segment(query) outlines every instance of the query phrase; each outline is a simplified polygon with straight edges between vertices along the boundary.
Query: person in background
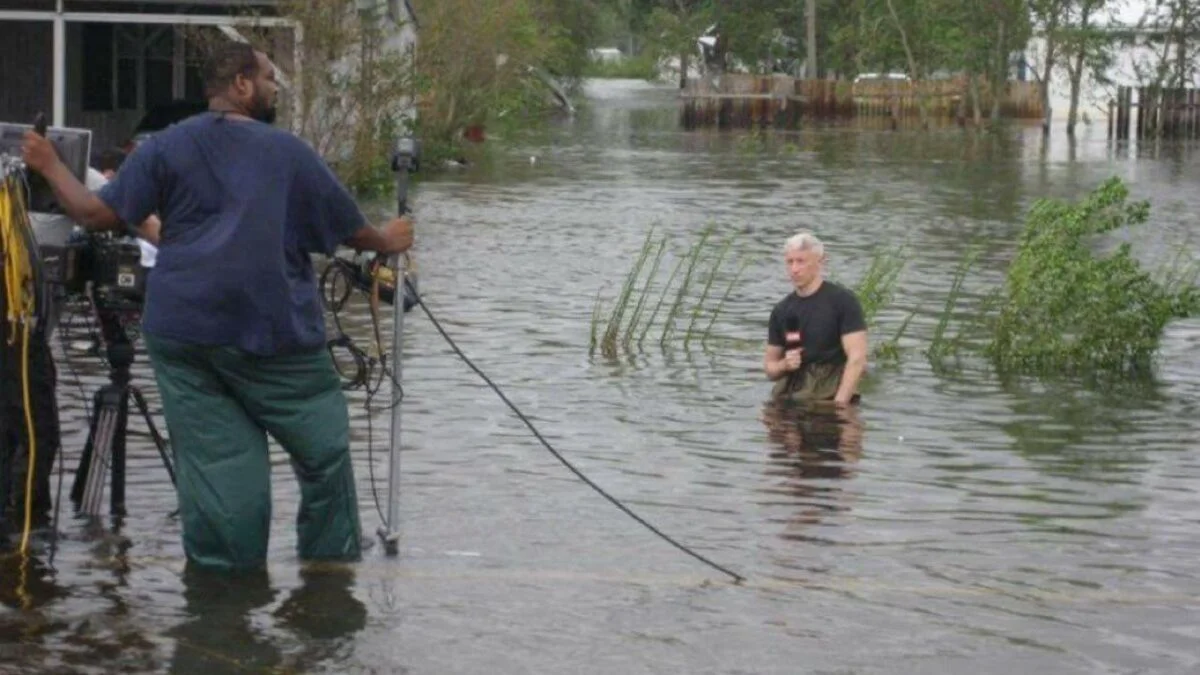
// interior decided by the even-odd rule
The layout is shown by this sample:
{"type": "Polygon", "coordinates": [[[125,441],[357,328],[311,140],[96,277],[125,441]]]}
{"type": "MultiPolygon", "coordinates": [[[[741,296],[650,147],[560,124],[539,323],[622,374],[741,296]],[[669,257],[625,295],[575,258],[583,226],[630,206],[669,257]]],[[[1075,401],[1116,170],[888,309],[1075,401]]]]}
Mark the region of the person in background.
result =
{"type": "Polygon", "coordinates": [[[775,383],[772,395],[805,402],[832,401],[839,405],[847,405],[858,400],[858,385],[866,369],[868,348],[867,332],[860,301],[851,290],[824,278],[825,254],[824,244],[811,231],[803,230],[788,239],[784,246],[784,257],[793,290],[774,306],[768,321],[768,339],[763,365],[766,376],[775,383]]]}
{"type": "MultiPolygon", "coordinates": [[[[97,192],[114,179],[127,157],[126,151],[119,147],[113,147],[101,153],[94,168],[89,166],[85,184],[88,190],[97,192]]],[[[141,254],[141,266],[153,269],[157,255],[157,245],[161,231],[161,222],[156,215],[150,215],[136,231],[141,254]]]]}

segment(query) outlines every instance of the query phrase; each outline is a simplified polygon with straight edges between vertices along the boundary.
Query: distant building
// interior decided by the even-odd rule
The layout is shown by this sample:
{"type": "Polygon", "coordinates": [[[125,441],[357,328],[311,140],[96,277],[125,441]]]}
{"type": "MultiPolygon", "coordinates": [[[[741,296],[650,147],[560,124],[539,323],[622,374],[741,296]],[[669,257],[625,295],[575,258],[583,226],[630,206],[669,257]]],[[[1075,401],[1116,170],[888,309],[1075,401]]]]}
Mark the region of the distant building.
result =
{"type": "MultiPolygon", "coordinates": [[[[1103,18],[1100,22],[1113,37],[1115,43],[1112,49],[1113,62],[1100,79],[1087,71],[1081,81],[1079,108],[1081,117],[1102,124],[1107,124],[1108,102],[1114,97],[1118,86],[1143,86],[1151,83],[1154,71],[1162,57],[1163,16],[1155,17],[1149,0],[1118,5],[1119,12],[1109,21],[1103,18]]],[[[1057,64],[1052,74],[1049,96],[1053,120],[1066,120],[1070,104],[1070,85],[1069,76],[1064,60],[1067,55],[1059,53],[1055,60],[1057,64]]],[[[1031,39],[1023,58],[1029,66],[1028,79],[1035,80],[1042,74],[1046,44],[1042,37],[1031,39]]],[[[1187,85],[1195,88],[1200,82],[1193,81],[1187,85]]]]}
{"type": "MultiPolygon", "coordinates": [[[[200,29],[228,39],[243,39],[242,32],[251,24],[268,32],[274,42],[273,57],[285,83],[298,65],[293,58],[297,28],[291,20],[276,15],[276,0],[157,0],[153,2],[110,0],[102,4],[79,0],[0,0],[0,121],[28,123],[41,111],[54,126],[82,127],[93,130],[93,152],[130,140],[143,117],[161,116],[165,111],[191,109],[204,103],[199,51],[194,39],[200,29]],[[237,16],[249,10],[259,17],[237,16]]],[[[282,121],[287,124],[295,100],[292,89],[284,87],[280,109],[282,121]]]]}

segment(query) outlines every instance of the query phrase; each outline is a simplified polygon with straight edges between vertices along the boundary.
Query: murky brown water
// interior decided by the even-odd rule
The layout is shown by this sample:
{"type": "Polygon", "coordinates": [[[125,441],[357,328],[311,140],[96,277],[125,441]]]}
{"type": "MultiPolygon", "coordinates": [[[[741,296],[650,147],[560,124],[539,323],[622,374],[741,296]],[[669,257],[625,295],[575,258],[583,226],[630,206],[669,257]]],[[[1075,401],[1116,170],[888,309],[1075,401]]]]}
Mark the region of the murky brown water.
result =
{"type": "MultiPolygon", "coordinates": [[[[124,539],[92,536],[68,520],[54,571],[3,569],[0,591],[0,672],[204,672],[619,673],[1196,672],[1200,667],[1200,512],[1197,397],[1200,392],[1200,324],[1178,323],[1167,334],[1156,382],[1116,393],[1069,382],[1002,381],[980,368],[936,375],[921,356],[957,263],[975,237],[988,245],[972,288],[998,281],[1025,209],[1039,195],[1078,196],[1114,173],[1152,202],[1152,222],[1128,237],[1145,260],[1165,260],[1195,227],[1198,161],[1194,148],[1110,149],[1098,128],[1072,148],[1059,134],[1045,150],[1035,129],[984,137],[827,129],[768,140],[768,152],[749,152],[745,135],[677,132],[670,91],[629,83],[599,83],[592,103],[575,121],[480,166],[427,181],[416,191],[422,291],[448,330],[569,459],[650,521],[750,580],[737,587],[649,534],[571,477],[451,352],[419,310],[409,315],[404,366],[402,551],[396,560],[376,549],[348,575],[302,571],[293,558],[296,486],[280,454],[275,473],[276,512],[269,577],[223,584],[184,575],[172,490],[145,437],[136,438],[124,539]],[[855,433],[841,433],[830,419],[771,420],[759,366],[766,313],[787,290],[777,247],[799,225],[813,226],[827,238],[835,277],[858,279],[875,247],[908,245],[912,255],[893,304],[879,318],[885,337],[910,310],[918,313],[899,366],[874,369],[855,433]],[[642,351],[614,361],[588,355],[589,325],[595,295],[614,296],[652,224],[681,250],[708,222],[738,236],[732,251],[750,263],[715,329],[726,340],[642,351]]],[[[64,367],[63,417],[71,469],[85,435],[81,393],[64,367]]],[[[365,528],[376,528],[359,395],[357,467],[365,528]]],[[[84,390],[92,392],[104,379],[94,360],[76,356],[84,390]]],[[[374,436],[381,452],[388,415],[379,413],[374,436]]],[[[376,475],[382,488],[387,466],[376,453],[376,475]]]]}

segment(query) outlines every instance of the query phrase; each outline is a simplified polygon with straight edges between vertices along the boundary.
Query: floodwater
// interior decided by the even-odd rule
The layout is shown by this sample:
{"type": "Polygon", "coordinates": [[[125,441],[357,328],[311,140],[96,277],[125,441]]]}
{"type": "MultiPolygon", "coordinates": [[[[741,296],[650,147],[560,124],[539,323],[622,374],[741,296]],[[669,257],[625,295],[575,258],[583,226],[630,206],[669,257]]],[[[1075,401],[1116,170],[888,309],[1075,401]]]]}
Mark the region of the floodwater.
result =
{"type": "MultiPolygon", "coordinates": [[[[957,264],[974,240],[984,243],[983,265],[967,282],[972,298],[1000,279],[1026,210],[1039,196],[1079,197],[1113,174],[1153,206],[1149,224],[1096,242],[1101,247],[1128,240],[1146,263],[1169,261],[1188,240],[1200,205],[1197,153],[1190,147],[1110,147],[1097,127],[1071,146],[1059,128],[1046,147],[1036,129],[1015,129],[995,135],[832,129],[754,139],[745,134],[677,131],[671,90],[630,82],[592,83],[590,106],[547,133],[509,142],[486,162],[421,183],[413,197],[420,223],[417,257],[424,299],[447,331],[569,461],[656,526],[748,580],[740,586],[655,537],[568,473],[458,358],[419,309],[407,315],[403,372],[400,556],[388,559],[378,545],[350,570],[305,569],[294,557],[296,486],[281,452],[275,451],[273,552],[267,576],[224,581],[184,573],[173,492],[139,422],[134,425],[127,518],[117,534],[99,534],[66,517],[56,559],[0,570],[0,672],[661,673],[1192,673],[1200,671],[1200,415],[1200,325],[1193,321],[1169,326],[1154,381],[1112,390],[1072,380],[1000,379],[979,364],[938,372],[922,358],[957,264]],[[909,263],[873,334],[883,341],[913,312],[898,364],[874,364],[859,414],[849,422],[764,408],[769,388],[759,370],[766,313],[789,290],[778,249],[799,226],[812,226],[827,240],[833,277],[852,282],[863,273],[875,248],[907,248],[909,263]],[[734,234],[726,268],[745,265],[705,343],[649,339],[612,359],[588,351],[596,294],[611,305],[650,228],[666,236],[673,261],[711,224],[718,238],[734,234]]],[[[371,486],[385,489],[388,412],[375,412],[370,454],[362,393],[355,393],[356,465],[364,530],[379,526],[371,486]]],[[[85,435],[83,399],[104,381],[97,360],[73,352],[74,370],[59,366],[68,468],[74,469],[85,435]]],[[[351,319],[355,336],[368,337],[364,303],[351,319]]],[[[156,401],[144,360],[136,378],[156,401]]]]}

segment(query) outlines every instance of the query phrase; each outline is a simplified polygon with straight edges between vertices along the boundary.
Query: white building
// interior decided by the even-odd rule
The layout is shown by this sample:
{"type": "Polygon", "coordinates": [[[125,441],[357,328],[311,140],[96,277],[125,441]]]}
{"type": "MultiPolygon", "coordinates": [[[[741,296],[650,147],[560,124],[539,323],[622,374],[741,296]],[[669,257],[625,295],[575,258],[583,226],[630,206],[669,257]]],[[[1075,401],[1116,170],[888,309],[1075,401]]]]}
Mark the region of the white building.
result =
{"type": "MultiPolygon", "coordinates": [[[[1162,46],[1148,46],[1143,43],[1119,46],[1114,49],[1114,64],[1105,74],[1108,83],[1099,83],[1092,73],[1086,73],[1081,86],[1080,107],[1081,122],[1107,123],[1108,101],[1114,98],[1117,86],[1138,86],[1148,83],[1144,74],[1152,71],[1162,57],[1162,46]]],[[[1111,16],[1101,17],[1097,23],[1108,27],[1115,32],[1125,31],[1136,32],[1139,21],[1148,16],[1153,17],[1154,0],[1115,0],[1111,5],[1111,16]]],[[[1069,112],[1070,98],[1069,76],[1061,52],[1056,59],[1058,64],[1052,74],[1049,99],[1053,119],[1065,121],[1069,112]]],[[[1045,42],[1042,38],[1033,38],[1026,49],[1026,62],[1040,75],[1044,62],[1045,42]]],[[[1154,25],[1152,20],[1146,25],[1154,25]]],[[[1190,86],[1197,86],[1197,81],[1190,86]]]]}

